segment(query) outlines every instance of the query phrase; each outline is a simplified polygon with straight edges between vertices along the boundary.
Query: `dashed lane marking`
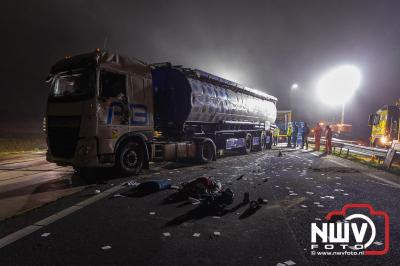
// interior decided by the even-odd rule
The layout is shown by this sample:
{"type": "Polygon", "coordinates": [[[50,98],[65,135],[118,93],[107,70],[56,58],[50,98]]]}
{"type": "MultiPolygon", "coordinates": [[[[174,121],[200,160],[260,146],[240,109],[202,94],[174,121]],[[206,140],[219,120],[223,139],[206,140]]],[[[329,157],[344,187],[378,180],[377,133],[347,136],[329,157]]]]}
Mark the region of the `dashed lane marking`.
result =
{"type": "Polygon", "coordinates": [[[38,230],[46,226],[67,216],[93,203],[110,195],[110,194],[122,189],[125,182],[122,183],[100,193],[87,199],[77,203],[63,210],[49,216],[48,217],[36,222],[33,224],[23,228],[0,239],[0,249],[24,237],[29,235],[38,230]]]}

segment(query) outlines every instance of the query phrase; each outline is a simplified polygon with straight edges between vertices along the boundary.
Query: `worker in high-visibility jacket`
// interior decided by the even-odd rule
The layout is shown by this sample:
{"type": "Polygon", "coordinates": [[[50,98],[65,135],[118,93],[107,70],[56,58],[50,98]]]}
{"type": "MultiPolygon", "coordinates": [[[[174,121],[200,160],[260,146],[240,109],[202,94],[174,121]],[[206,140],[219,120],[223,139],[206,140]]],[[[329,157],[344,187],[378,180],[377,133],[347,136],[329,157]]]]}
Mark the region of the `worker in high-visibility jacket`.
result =
{"type": "Polygon", "coordinates": [[[315,128],[313,129],[314,133],[315,145],[315,151],[320,151],[320,143],[322,131],[322,129],[319,123],[317,123],[315,128]]]}
{"type": "Polygon", "coordinates": [[[278,143],[280,131],[279,127],[276,127],[273,132],[273,145],[276,146],[278,145],[278,143]]]}
{"type": "Polygon", "coordinates": [[[326,149],[325,153],[328,154],[332,154],[332,130],[328,124],[326,127],[325,140],[326,138],[326,149]]]}
{"type": "Polygon", "coordinates": [[[292,131],[293,131],[291,123],[288,127],[287,132],[287,147],[291,147],[292,131]]]}

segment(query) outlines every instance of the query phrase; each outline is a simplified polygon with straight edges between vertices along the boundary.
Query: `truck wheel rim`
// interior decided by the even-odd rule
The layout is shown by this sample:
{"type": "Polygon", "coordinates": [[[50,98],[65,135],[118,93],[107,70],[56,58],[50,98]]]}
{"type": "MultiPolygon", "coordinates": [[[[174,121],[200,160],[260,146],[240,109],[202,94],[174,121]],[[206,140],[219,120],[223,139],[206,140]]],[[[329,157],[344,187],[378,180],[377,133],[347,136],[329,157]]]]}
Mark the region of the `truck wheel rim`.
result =
{"type": "Polygon", "coordinates": [[[135,168],[138,162],[138,157],[137,153],[133,150],[130,150],[125,154],[124,159],[124,164],[129,168],[135,168]]]}

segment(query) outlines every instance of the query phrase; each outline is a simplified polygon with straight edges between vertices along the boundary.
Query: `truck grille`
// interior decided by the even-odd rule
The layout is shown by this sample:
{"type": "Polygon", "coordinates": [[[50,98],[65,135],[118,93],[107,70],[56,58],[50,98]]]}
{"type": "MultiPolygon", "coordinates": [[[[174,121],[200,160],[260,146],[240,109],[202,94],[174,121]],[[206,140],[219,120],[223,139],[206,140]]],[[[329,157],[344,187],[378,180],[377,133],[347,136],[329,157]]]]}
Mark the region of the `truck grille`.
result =
{"type": "Polygon", "coordinates": [[[80,116],[50,116],[46,118],[48,122],[47,130],[49,146],[52,155],[56,157],[65,158],[72,158],[74,155],[79,136],[80,122],[81,120],[80,116]]]}

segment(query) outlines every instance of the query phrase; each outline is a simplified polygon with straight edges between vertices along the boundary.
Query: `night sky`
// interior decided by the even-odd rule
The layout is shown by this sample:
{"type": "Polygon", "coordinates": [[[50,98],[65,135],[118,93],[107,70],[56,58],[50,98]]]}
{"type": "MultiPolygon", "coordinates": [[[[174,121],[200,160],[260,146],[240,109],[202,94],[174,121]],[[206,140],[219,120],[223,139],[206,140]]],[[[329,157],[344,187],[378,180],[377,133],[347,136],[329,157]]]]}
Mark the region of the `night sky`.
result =
{"type": "Polygon", "coordinates": [[[393,104],[399,94],[400,64],[400,1],[299,1],[148,1],[9,1],[2,3],[0,20],[1,74],[0,121],[3,125],[28,122],[40,124],[45,110],[48,88],[44,81],[52,64],[61,57],[92,51],[97,47],[103,47],[105,38],[107,50],[114,51],[149,62],[169,61],[175,64],[201,69],[267,92],[279,98],[278,109],[294,108],[296,118],[314,122],[318,120],[331,120],[340,113],[340,108],[326,107],[316,99],[315,83],[319,76],[332,67],[346,63],[358,66],[363,74],[362,85],[346,108],[346,122],[353,124],[355,135],[364,137],[368,135],[367,116],[385,104],[393,104]],[[290,94],[291,83],[299,83],[300,89],[290,94]]]}

